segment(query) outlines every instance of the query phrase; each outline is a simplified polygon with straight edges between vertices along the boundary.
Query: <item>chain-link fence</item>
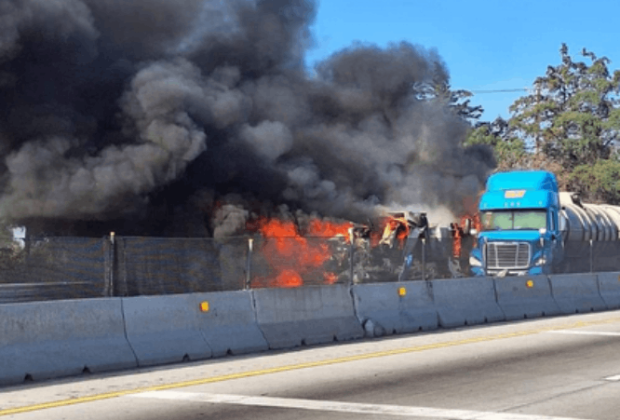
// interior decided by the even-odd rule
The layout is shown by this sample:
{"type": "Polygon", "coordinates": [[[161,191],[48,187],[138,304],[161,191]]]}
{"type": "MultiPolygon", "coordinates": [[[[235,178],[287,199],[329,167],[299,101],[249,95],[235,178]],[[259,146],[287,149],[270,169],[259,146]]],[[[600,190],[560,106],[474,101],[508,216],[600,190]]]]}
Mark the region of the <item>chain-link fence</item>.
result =
{"type": "Polygon", "coordinates": [[[461,252],[455,254],[455,244],[452,238],[440,238],[430,237],[414,238],[410,237],[403,243],[397,243],[392,246],[383,245],[373,246],[367,242],[355,247],[353,255],[354,283],[368,283],[439,279],[460,278],[470,275],[469,266],[469,254],[473,241],[468,239],[460,242],[461,252]]]}
{"type": "Polygon", "coordinates": [[[560,271],[568,273],[595,272],[616,271],[620,270],[620,242],[593,242],[574,243],[568,242],[565,244],[564,251],[565,258],[560,266],[560,271]]]}
{"type": "Polygon", "coordinates": [[[106,262],[110,260],[110,243],[105,239],[98,239],[74,237],[64,237],[62,238],[31,238],[21,246],[14,246],[0,249],[0,302],[8,302],[26,300],[64,299],[97,297],[109,295],[111,290],[110,275],[106,262]]]}
{"type": "Polygon", "coordinates": [[[293,287],[313,285],[345,284],[354,283],[375,283],[414,280],[465,277],[468,273],[467,258],[453,257],[453,241],[448,238],[409,239],[402,242],[397,241],[393,245],[375,244],[368,240],[356,240],[352,247],[344,237],[324,238],[261,238],[253,241],[250,263],[250,288],[275,287],[293,287]]]}
{"type": "MultiPolygon", "coordinates": [[[[427,236],[394,242],[391,246],[356,237],[352,246],[345,237],[321,238],[288,238],[238,237],[219,240],[211,238],[192,238],[188,239],[135,237],[79,238],[30,238],[20,246],[0,249],[0,303],[25,300],[65,299],[111,296],[162,295],[168,294],[223,291],[271,287],[295,287],[316,285],[373,283],[470,277],[469,256],[475,238],[463,238],[457,245],[451,237],[431,237],[427,236]]],[[[562,263],[553,267],[561,273],[620,271],[620,242],[567,242],[564,246],[562,263]]]]}
{"type": "Polygon", "coordinates": [[[606,242],[592,243],[590,252],[592,256],[591,260],[592,262],[590,272],[601,272],[620,271],[620,242],[615,241],[613,242],[606,242]]]}
{"type": "Polygon", "coordinates": [[[232,238],[224,240],[204,239],[149,238],[143,237],[122,237],[116,239],[114,277],[114,294],[122,296],[151,295],[223,291],[244,289],[246,281],[248,246],[246,238],[232,238]]]}

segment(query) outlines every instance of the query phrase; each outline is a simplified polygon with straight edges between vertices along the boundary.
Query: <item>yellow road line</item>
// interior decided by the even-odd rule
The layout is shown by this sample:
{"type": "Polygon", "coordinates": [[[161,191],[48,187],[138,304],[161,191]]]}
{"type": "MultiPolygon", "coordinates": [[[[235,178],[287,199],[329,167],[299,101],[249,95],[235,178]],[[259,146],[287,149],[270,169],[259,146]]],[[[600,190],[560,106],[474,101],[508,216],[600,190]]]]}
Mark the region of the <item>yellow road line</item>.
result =
{"type": "Polygon", "coordinates": [[[258,370],[225,375],[188,381],[179,382],[149,387],[144,387],[121,391],[105,393],[15,408],[0,410],[0,416],[6,416],[46,409],[55,408],[115,398],[138,393],[175,389],[224,381],[258,376],[309,368],[382,357],[464,345],[532,335],[554,330],[576,328],[620,322],[620,318],[615,318],[600,321],[576,322],[560,326],[541,328],[497,335],[476,337],[467,339],[416,346],[343,357],[258,370]]]}

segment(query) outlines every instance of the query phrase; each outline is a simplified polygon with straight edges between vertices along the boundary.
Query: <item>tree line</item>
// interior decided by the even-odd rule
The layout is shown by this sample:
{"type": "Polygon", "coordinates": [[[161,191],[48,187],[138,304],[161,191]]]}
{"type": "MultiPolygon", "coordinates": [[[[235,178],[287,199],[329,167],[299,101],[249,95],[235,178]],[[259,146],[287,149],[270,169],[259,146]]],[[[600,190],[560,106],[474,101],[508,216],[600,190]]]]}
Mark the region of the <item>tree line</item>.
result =
{"type": "MultiPolygon", "coordinates": [[[[562,44],[560,51],[561,61],[557,66],[548,65],[544,76],[537,77],[526,95],[519,98],[510,106],[510,119],[499,118],[490,122],[480,122],[481,109],[470,104],[471,93],[464,91],[448,91],[444,96],[457,113],[470,122],[472,128],[463,146],[481,144],[488,145],[493,149],[499,170],[522,168],[529,169],[546,169],[556,174],[561,190],[579,192],[584,201],[620,205],[620,70],[611,71],[609,59],[584,49],[580,52],[581,60],[570,55],[567,45],[562,44]]],[[[437,91],[446,92],[446,87],[441,87],[437,91]]]]}

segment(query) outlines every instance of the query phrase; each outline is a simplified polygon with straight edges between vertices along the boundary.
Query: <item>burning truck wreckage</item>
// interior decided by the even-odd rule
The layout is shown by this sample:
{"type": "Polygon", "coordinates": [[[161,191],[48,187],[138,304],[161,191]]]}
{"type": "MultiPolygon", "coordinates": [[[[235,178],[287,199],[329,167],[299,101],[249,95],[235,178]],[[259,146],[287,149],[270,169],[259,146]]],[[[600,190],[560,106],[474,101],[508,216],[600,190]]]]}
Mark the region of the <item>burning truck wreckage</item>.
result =
{"type": "Polygon", "coordinates": [[[389,213],[376,219],[374,223],[364,224],[311,219],[304,230],[296,222],[273,219],[260,219],[256,222],[248,224],[248,230],[258,232],[259,247],[253,246],[253,250],[259,253],[267,264],[268,276],[259,276],[253,287],[297,287],[305,284],[364,283],[403,281],[439,278],[457,278],[469,275],[468,261],[472,238],[470,234],[473,218],[463,217],[460,223],[454,223],[449,226],[430,225],[426,213],[405,211],[389,213]]]}

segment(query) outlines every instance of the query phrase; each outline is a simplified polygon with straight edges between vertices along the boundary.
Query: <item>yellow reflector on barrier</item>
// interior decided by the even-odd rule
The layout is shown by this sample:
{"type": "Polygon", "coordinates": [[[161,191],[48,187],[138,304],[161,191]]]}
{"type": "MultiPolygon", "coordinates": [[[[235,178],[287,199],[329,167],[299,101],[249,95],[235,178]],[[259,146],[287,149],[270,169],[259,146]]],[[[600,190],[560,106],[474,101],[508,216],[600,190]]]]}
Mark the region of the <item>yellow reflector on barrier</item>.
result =
{"type": "Polygon", "coordinates": [[[399,297],[403,297],[406,296],[406,288],[404,287],[399,287],[398,289],[398,293],[399,297]]]}
{"type": "Polygon", "coordinates": [[[527,288],[532,288],[534,287],[534,283],[533,280],[527,280],[526,285],[527,288]]]}
{"type": "Polygon", "coordinates": [[[204,301],[200,303],[200,311],[203,312],[208,312],[209,310],[209,302],[205,301],[204,301]]]}

